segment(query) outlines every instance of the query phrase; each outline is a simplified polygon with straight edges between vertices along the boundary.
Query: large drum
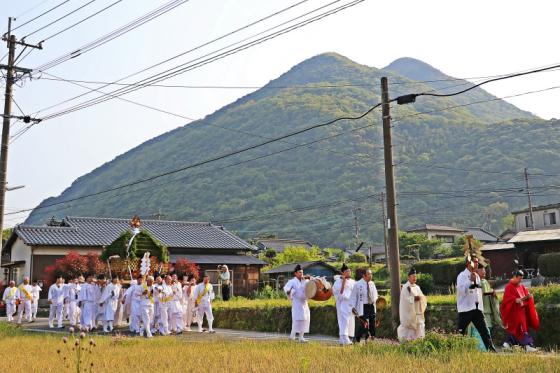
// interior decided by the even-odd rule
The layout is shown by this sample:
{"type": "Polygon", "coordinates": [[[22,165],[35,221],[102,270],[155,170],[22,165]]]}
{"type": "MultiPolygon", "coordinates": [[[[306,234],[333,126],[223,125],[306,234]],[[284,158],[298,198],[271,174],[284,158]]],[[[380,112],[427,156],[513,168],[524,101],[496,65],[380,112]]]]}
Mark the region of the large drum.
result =
{"type": "Polygon", "coordinates": [[[311,277],[311,278],[307,283],[305,289],[306,298],[318,301],[325,301],[331,298],[332,294],[332,287],[330,283],[324,278],[315,277],[311,277]]]}

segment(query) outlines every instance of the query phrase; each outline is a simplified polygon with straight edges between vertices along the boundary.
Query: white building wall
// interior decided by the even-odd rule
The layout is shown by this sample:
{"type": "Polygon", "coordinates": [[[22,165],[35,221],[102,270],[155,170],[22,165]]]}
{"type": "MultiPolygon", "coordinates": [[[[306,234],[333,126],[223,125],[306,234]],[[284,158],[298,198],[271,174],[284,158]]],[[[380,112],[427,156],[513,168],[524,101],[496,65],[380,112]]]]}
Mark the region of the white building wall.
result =
{"type": "Polygon", "coordinates": [[[24,243],[20,238],[17,238],[12,247],[11,258],[11,262],[20,261],[25,261],[24,266],[18,270],[17,279],[17,283],[21,282],[24,276],[29,276],[31,271],[31,260],[32,248],[24,243]]]}
{"type": "MultiPolygon", "coordinates": [[[[539,210],[533,211],[533,217],[535,229],[554,229],[560,227],[560,209],[557,208],[555,209],[539,210]],[[554,213],[556,217],[556,224],[551,224],[545,216],[552,213],[554,213]]],[[[515,225],[515,229],[517,232],[527,230],[532,228],[527,227],[525,217],[529,215],[528,211],[527,213],[520,213],[514,215],[515,225]]]]}

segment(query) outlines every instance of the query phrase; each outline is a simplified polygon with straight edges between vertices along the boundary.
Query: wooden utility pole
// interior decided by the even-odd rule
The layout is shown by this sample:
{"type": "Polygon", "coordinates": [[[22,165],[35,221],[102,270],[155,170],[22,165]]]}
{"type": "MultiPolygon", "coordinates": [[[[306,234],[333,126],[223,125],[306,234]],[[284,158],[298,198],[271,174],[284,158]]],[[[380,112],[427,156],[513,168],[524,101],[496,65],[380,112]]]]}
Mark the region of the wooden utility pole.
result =
{"type": "Polygon", "coordinates": [[[534,218],[533,214],[533,210],[531,196],[531,195],[528,172],[527,168],[524,168],[524,175],[526,186],[526,192],[528,200],[528,205],[530,222],[530,226],[532,230],[535,230],[534,218]]]}
{"type": "Polygon", "coordinates": [[[391,282],[391,307],[394,326],[398,325],[399,321],[400,280],[400,261],[398,235],[398,229],[396,193],[394,175],[393,155],[391,129],[390,102],[388,88],[388,81],[386,77],[381,77],[383,135],[385,168],[385,173],[387,200],[387,212],[388,218],[387,222],[388,240],[389,267],[391,282]]]}
{"type": "Polygon", "coordinates": [[[387,267],[388,265],[388,261],[389,253],[388,255],[387,234],[387,220],[385,204],[385,193],[381,192],[380,200],[381,204],[382,211],[383,231],[383,240],[385,255],[385,261],[387,267]]]}
{"type": "Polygon", "coordinates": [[[32,45],[16,39],[15,35],[11,35],[11,17],[8,20],[8,31],[1,39],[7,42],[8,52],[8,58],[7,65],[0,65],[0,69],[6,69],[6,79],[5,96],[0,153],[0,233],[3,232],[4,224],[5,196],[7,189],[7,175],[8,157],[9,137],[11,117],[21,119],[26,123],[33,121],[39,121],[28,116],[20,117],[16,117],[12,116],[13,87],[16,77],[16,72],[30,73],[31,69],[25,69],[15,66],[15,53],[16,45],[19,44],[25,47],[42,49],[41,45],[32,45]]]}

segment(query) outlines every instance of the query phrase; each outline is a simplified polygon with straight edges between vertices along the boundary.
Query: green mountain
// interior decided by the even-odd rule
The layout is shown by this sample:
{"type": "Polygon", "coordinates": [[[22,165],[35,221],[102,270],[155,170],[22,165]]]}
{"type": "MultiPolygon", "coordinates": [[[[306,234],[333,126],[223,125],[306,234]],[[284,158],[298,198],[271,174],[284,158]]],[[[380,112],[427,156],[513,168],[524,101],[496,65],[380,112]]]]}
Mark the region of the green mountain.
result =
{"type": "MultiPolygon", "coordinates": [[[[42,224],[52,216],[102,216],[129,217],[136,213],[146,218],[161,211],[165,218],[218,222],[248,238],[266,234],[305,239],[321,245],[344,246],[353,244],[353,209],[357,208],[362,240],[379,243],[382,239],[381,205],[377,196],[384,188],[381,118],[379,109],[358,121],[342,121],[224,159],[123,189],[65,203],[61,202],[167,172],[338,117],[359,115],[380,101],[379,78],[386,75],[389,79],[391,96],[425,91],[453,92],[473,85],[448,76],[423,62],[409,58],[399,59],[382,70],[361,65],[335,53],[326,53],[306,60],[260,89],[202,119],[152,139],[79,178],[59,196],[44,200],[29,216],[27,223],[42,224]],[[335,135],[339,135],[308,146],[293,146],[335,135]]],[[[427,223],[464,226],[482,226],[498,232],[509,210],[525,206],[522,167],[529,167],[531,177],[536,203],[558,201],[554,187],[560,179],[560,162],[557,121],[545,121],[494,97],[479,87],[462,95],[443,98],[419,97],[415,104],[392,107],[400,223],[401,228],[427,223]]]]}

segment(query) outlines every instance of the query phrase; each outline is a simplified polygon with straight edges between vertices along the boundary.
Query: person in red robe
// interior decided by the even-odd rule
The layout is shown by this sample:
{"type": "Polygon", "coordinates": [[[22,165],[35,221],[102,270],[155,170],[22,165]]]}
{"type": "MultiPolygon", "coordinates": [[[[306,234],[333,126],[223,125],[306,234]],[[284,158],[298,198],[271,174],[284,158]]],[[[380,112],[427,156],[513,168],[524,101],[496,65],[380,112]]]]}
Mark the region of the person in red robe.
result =
{"type": "Polygon", "coordinates": [[[529,329],[538,330],[540,322],[534,303],[533,295],[531,295],[521,282],[524,273],[521,269],[514,276],[506,286],[504,296],[500,308],[500,312],[504,327],[508,334],[508,338],[504,344],[504,348],[511,348],[512,345],[519,345],[524,347],[529,352],[533,352],[537,350],[533,347],[533,339],[529,333],[529,329]]]}

